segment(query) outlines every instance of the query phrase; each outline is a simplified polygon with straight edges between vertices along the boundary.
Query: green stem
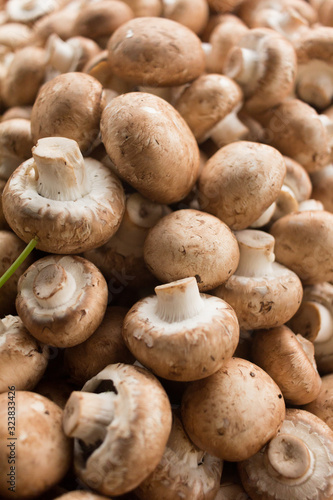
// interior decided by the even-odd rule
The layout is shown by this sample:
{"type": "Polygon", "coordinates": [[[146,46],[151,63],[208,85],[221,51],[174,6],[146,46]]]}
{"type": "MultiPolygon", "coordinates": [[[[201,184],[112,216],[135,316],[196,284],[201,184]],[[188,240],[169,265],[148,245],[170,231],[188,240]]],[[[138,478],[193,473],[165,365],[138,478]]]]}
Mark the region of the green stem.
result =
{"type": "Polygon", "coordinates": [[[38,242],[38,238],[33,238],[29,243],[23,251],[13,263],[9,268],[0,278],[0,289],[14,273],[36,246],[38,242]]]}

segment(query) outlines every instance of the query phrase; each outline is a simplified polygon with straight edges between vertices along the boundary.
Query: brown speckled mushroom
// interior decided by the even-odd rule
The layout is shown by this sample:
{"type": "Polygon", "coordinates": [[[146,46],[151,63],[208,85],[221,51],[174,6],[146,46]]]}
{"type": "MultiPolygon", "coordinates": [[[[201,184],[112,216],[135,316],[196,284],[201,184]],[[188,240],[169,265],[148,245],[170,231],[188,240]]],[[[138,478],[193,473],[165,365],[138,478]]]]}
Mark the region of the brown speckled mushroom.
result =
{"type": "Polygon", "coordinates": [[[188,124],[198,142],[202,143],[209,137],[210,133],[214,127],[238,106],[241,105],[242,93],[238,85],[232,80],[224,75],[214,74],[206,74],[200,76],[185,89],[174,103],[175,107],[188,124]]]}
{"type": "Polygon", "coordinates": [[[41,395],[26,391],[16,391],[13,399],[9,399],[10,392],[0,393],[0,463],[3,464],[1,472],[0,491],[2,498],[11,499],[23,499],[34,498],[42,494],[61,481],[67,472],[72,462],[72,445],[71,440],[67,438],[62,429],[62,420],[63,412],[57,405],[41,395]],[[8,433],[9,419],[9,401],[15,401],[15,424],[11,421],[14,434],[12,438],[8,433]],[[11,469],[9,460],[15,458],[14,469],[11,469]],[[6,475],[14,472],[12,479],[6,475]],[[14,487],[14,490],[9,490],[10,486],[14,487]]]}
{"type": "Polygon", "coordinates": [[[217,218],[207,213],[192,209],[182,209],[174,212],[162,218],[149,232],[144,244],[144,259],[151,272],[162,282],[169,282],[188,277],[194,276],[197,280],[200,292],[210,290],[227,280],[236,270],[239,259],[239,252],[237,241],[228,226],[217,218]]]}
{"type": "Polygon", "coordinates": [[[310,499],[325,500],[331,498],[333,493],[333,433],[327,425],[319,418],[304,410],[288,409],[286,413],[286,417],[278,434],[258,453],[247,460],[239,464],[240,476],[244,487],[252,500],[283,500],[288,499],[299,500],[310,499]]]}
{"type": "Polygon", "coordinates": [[[118,28],[111,37],[108,43],[110,61],[115,74],[138,85],[162,86],[171,86],[180,85],[192,81],[204,72],[205,64],[205,57],[200,40],[195,33],[185,26],[169,19],[154,17],[141,17],[129,21],[118,28]]]}
{"type": "Polygon", "coordinates": [[[321,386],[321,380],[317,370],[314,354],[314,344],[300,335],[296,335],[286,326],[281,326],[268,330],[259,330],[254,333],[252,347],[252,360],[270,375],[280,388],[286,402],[295,405],[303,405],[312,401],[318,396],[321,386]]]}
{"type": "Polygon", "coordinates": [[[279,388],[267,373],[251,362],[237,358],[230,358],[219,371],[207,378],[193,382],[189,385],[184,394],[181,407],[183,423],[186,431],[190,438],[199,448],[228,461],[237,461],[244,460],[260,450],[271,438],[275,436],[282,423],[285,416],[285,406],[283,397],[279,388]]]}
{"type": "Polygon", "coordinates": [[[198,186],[200,207],[219,218],[227,224],[233,230],[245,229],[255,222],[276,200],[280,192],[286,172],[286,167],[283,157],[276,149],[264,144],[247,141],[237,141],[220,148],[208,161],[200,174],[198,186]]]}
{"type": "Polygon", "coordinates": [[[295,314],[301,302],[303,293],[301,282],[297,275],[289,269],[274,261],[274,238],[269,234],[262,231],[250,229],[236,232],[240,253],[240,260],[236,271],[225,283],[216,288],[213,293],[224,300],[232,306],[236,312],[239,321],[240,327],[249,330],[263,328],[271,328],[282,325],[295,314]]]}
{"type": "Polygon", "coordinates": [[[139,362],[153,371],[156,375],[170,380],[183,381],[197,380],[208,376],[215,372],[233,355],[239,341],[239,328],[236,314],[230,306],[222,300],[206,294],[200,294],[195,277],[191,277],[155,287],[156,295],[141,300],[132,307],[125,317],[123,327],[123,334],[125,342],[130,350],[139,362]]]}
{"type": "Polygon", "coordinates": [[[102,85],[94,78],[86,74],[77,72],[75,73],[67,73],[59,75],[43,85],[40,90],[33,106],[31,118],[31,129],[34,142],[41,138],[56,136],[66,137],[77,141],[81,150],[85,154],[92,148],[99,134],[99,126],[101,115],[105,102],[102,85]]]}
{"type": "Polygon", "coordinates": [[[332,264],[333,256],[333,214],[322,210],[312,210],[293,213],[286,215],[274,223],[270,230],[275,239],[275,248],[276,260],[296,273],[305,284],[313,284],[325,281],[329,281],[333,279],[333,268],[332,264]]]}
{"type": "Polygon", "coordinates": [[[266,28],[257,28],[247,31],[229,51],[223,69],[223,73],[236,81],[240,86],[244,94],[246,110],[251,113],[257,113],[276,105],[289,95],[293,89],[296,73],[297,62],[295,51],[292,45],[284,36],[266,28]]]}
{"type": "Polygon", "coordinates": [[[331,374],[326,375],[321,378],[322,383],[320,392],[314,400],[308,404],[303,406],[302,410],[303,409],[310,412],[314,414],[322,420],[333,430],[333,373],[329,373],[331,374]]]}
{"type": "MultiPolygon", "coordinates": [[[[17,284],[20,276],[32,263],[34,259],[33,255],[31,253],[12,276],[0,289],[0,318],[10,314],[16,314],[15,304],[15,300],[17,292],[17,284]]],[[[24,250],[25,245],[12,231],[4,230],[0,230],[0,276],[2,276],[24,250]]]]}
{"type": "Polygon", "coordinates": [[[198,176],[200,156],[197,143],[191,131],[185,121],[171,105],[161,98],[144,92],[134,92],[119,96],[113,99],[103,111],[101,122],[101,132],[106,151],[114,164],[117,172],[121,177],[144,196],[153,201],[167,204],[179,201],[190,192],[198,176]]]}
{"type": "Polygon", "coordinates": [[[8,386],[14,385],[17,390],[32,390],[37,384],[43,375],[47,366],[48,360],[47,352],[43,348],[29,333],[18,316],[13,316],[9,315],[0,320],[0,393],[8,391],[8,386]]]}
{"type": "Polygon", "coordinates": [[[95,331],[102,321],[107,305],[107,284],[99,270],[90,262],[78,256],[56,256],[50,255],[35,262],[21,277],[18,284],[18,293],[16,301],[16,307],[19,315],[29,332],[40,341],[56,347],[71,347],[84,341],[95,331]]]}
{"type": "Polygon", "coordinates": [[[152,500],[159,498],[165,500],[214,500],[219,487],[223,464],[221,460],[197,448],[190,440],[186,434],[180,419],[175,412],[173,418],[172,428],[162,459],[152,474],[145,479],[135,491],[136,495],[143,500],[152,500]]]}
{"type": "Polygon", "coordinates": [[[151,474],[162,458],[171,428],[172,418],[170,404],[166,393],[156,378],[145,369],[130,365],[116,364],[107,367],[85,384],[81,392],[73,392],[65,407],[63,423],[66,435],[76,438],[74,450],[74,465],[77,476],[89,487],[104,495],[120,495],[132,490],[151,474]]]}
{"type": "Polygon", "coordinates": [[[0,178],[7,180],[16,168],[24,161],[31,157],[31,150],[33,146],[30,125],[30,120],[18,118],[13,118],[0,122],[0,178]]]}
{"type": "Polygon", "coordinates": [[[4,214],[11,227],[21,239],[28,243],[32,238],[37,237],[39,249],[52,253],[79,253],[104,244],[118,229],[125,207],[125,198],[121,182],[108,168],[92,158],[83,158],[77,143],[70,139],[59,137],[39,139],[32,151],[33,157],[25,162],[13,173],[4,190],[2,200],[4,214]]]}
{"type": "Polygon", "coordinates": [[[124,319],[128,311],[126,308],[117,306],[107,308],[101,324],[89,338],[84,342],[74,347],[66,349],[64,355],[64,364],[71,380],[80,385],[85,383],[108,365],[116,363],[130,363],[134,362],[133,356],[127,348],[122,337],[122,327],[124,319]]]}
{"type": "Polygon", "coordinates": [[[322,168],[330,161],[330,150],[329,137],[325,126],[317,113],[312,107],[300,100],[296,99],[287,99],[280,104],[264,112],[257,115],[256,118],[265,129],[265,142],[276,148],[284,155],[288,156],[298,162],[309,172],[313,172],[322,168]]]}

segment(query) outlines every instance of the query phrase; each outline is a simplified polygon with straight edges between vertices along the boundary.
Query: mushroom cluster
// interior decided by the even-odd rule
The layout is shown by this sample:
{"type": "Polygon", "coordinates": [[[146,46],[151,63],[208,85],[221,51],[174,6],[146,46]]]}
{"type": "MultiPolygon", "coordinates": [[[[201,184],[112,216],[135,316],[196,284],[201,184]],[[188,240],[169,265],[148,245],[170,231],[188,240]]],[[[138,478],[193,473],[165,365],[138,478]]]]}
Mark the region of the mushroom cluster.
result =
{"type": "Polygon", "coordinates": [[[37,500],[123,498],[127,500],[274,500],[333,499],[333,388],[333,226],[333,1],[323,0],[0,0],[0,445],[0,472],[0,497],[37,500]],[[45,452],[31,459],[32,449],[44,444],[45,452]]]}

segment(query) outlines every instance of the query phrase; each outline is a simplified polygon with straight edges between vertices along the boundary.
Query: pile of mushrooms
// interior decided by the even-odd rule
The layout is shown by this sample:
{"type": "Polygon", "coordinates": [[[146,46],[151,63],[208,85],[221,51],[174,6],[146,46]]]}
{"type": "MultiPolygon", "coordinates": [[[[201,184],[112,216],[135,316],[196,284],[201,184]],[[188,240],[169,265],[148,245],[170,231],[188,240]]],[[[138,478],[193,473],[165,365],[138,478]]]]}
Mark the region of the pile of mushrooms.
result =
{"type": "Polygon", "coordinates": [[[188,500],[315,500],[333,498],[333,55],[333,1],[325,0],[0,0],[0,445],[0,498],[43,500],[67,499],[188,500]]]}

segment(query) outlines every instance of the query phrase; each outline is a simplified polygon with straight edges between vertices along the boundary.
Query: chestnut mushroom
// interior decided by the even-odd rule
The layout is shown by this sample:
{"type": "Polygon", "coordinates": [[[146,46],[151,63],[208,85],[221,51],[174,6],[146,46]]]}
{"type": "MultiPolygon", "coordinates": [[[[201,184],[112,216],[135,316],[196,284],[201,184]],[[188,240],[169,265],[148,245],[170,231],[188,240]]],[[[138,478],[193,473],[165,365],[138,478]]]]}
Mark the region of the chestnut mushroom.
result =
{"type": "Polygon", "coordinates": [[[285,162],[280,152],[268,145],[247,141],[236,141],[221,148],[208,160],[201,172],[198,184],[200,208],[214,215],[224,222],[233,230],[245,229],[255,222],[276,200],[281,190],[286,172],[285,162]]]}
{"type": "Polygon", "coordinates": [[[163,203],[167,204],[179,201],[189,193],[197,179],[199,168],[199,151],[197,143],[191,131],[185,121],[173,107],[162,98],[143,92],[132,92],[115,97],[106,107],[103,112],[101,122],[101,132],[106,151],[111,159],[119,176],[147,198],[158,203],[163,203]]]}
{"type": "Polygon", "coordinates": [[[31,239],[37,237],[39,249],[52,253],[65,254],[82,252],[104,244],[118,229],[125,207],[125,198],[121,182],[110,170],[99,162],[90,158],[83,159],[77,143],[73,140],[60,137],[41,138],[32,151],[33,158],[28,160],[15,170],[5,187],[2,198],[4,215],[11,227],[22,240],[28,243],[31,239]]]}
{"type": "Polygon", "coordinates": [[[311,402],[303,406],[302,410],[303,409],[312,413],[322,420],[333,430],[333,373],[323,376],[321,379],[322,382],[320,391],[316,398],[311,402]]]}
{"type": "Polygon", "coordinates": [[[240,259],[239,264],[235,272],[226,282],[215,289],[213,294],[221,298],[231,305],[235,311],[239,321],[240,327],[248,330],[281,326],[295,314],[302,300],[303,292],[301,281],[295,273],[286,267],[274,261],[274,239],[270,234],[257,230],[249,229],[235,232],[240,251],[240,259]]]}
{"type": "Polygon", "coordinates": [[[230,461],[238,461],[245,460],[260,450],[269,440],[275,436],[285,417],[285,406],[283,397],[279,388],[270,376],[260,368],[251,362],[237,358],[230,358],[221,369],[209,377],[190,383],[183,396],[181,410],[184,427],[191,440],[201,449],[206,451],[217,457],[230,461]]]}
{"type": "Polygon", "coordinates": [[[244,488],[253,500],[280,500],[291,499],[296,500],[313,499],[324,500],[330,498],[333,492],[333,432],[321,419],[304,410],[292,409],[287,409],[285,419],[277,435],[263,448],[256,454],[243,462],[239,463],[239,472],[244,488]]]}
{"type": "Polygon", "coordinates": [[[44,374],[48,361],[47,351],[29,333],[18,316],[13,316],[9,315],[0,320],[0,393],[8,391],[8,386],[14,385],[17,390],[24,390],[28,391],[33,389],[44,374]]]}
{"type": "Polygon", "coordinates": [[[108,294],[106,282],[99,270],[90,261],[78,256],[66,256],[50,255],[36,261],[21,277],[18,284],[18,294],[16,300],[16,306],[19,316],[30,333],[41,342],[58,347],[70,347],[83,342],[95,331],[102,321],[107,305],[107,298],[108,294]]]}
{"type": "Polygon", "coordinates": [[[81,392],[73,392],[65,406],[63,424],[66,435],[76,438],[74,450],[74,465],[77,475],[89,487],[104,495],[121,495],[137,487],[155,468],[161,460],[171,430],[172,418],[170,404],[166,393],[156,378],[145,369],[129,365],[117,364],[108,366],[84,385],[81,392]]]}
{"type": "Polygon", "coordinates": [[[239,260],[239,251],[236,239],[229,227],[216,217],[207,213],[193,209],[182,209],[165,216],[149,231],[144,244],[144,258],[148,268],[161,282],[171,282],[184,278],[194,276],[198,282],[199,290],[203,292],[214,288],[228,279],[236,270],[239,260]]]}
{"type": "Polygon", "coordinates": [[[0,393],[0,462],[2,466],[0,472],[0,495],[6,499],[23,499],[34,498],[42,494],[61,481],[69,469],[72,461],[72,441],[66,437],[62,428],[62,420],[63,412],[57,405],[41,395],[26,391],[15,391],[14,399],[9,399],[10,392],[0,393]],[[13,437],[9,434],[9,410],[12,406],[7,403],[15,400],[15,424],[11,426],[13,437]],[[15,465],[10,466],[10,459],[14,459],[15,465]]]}
{"type": "Polygon", "coordinates": [[[156,296],[151,296],[141,300],[134,305],[127,314],[124,320],[122,333],[126,344],[138,361],[153,371],[156,375],[170,380],[185,381],[197,380],[208,376],[215,372],[234,354],[239,338],[239,328],[236,315],[230,306],[222,300],[215,297],[199,293],[198,286],[195,278],[191,277],[155,287],[156,296]]]}
{"type": "Polygon", "coordinates": [[[19,118],[13,118],[0,122],[0,178],[7,180],[16,168],[24,161],[31,157],[31,150],[34,144],[32,139],[30,125],[30,120],[19,118]]]}

